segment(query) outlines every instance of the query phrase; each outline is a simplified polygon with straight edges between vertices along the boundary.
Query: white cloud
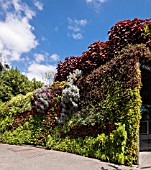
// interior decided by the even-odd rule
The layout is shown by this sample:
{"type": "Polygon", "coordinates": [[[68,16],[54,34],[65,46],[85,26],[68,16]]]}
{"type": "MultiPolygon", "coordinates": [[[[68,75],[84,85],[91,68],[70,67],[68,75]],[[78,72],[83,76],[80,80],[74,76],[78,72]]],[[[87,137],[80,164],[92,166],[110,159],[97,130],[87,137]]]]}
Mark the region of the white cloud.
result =
{"type": "Polygon", "coordinates": [[[30,23],[29,21],[36,15],[34,11],[30,9],[30,8],[26,3],[22,3],[22,1],[20,0],[15,0],[9,1],[9,3],[4,0],[0,0],[0,10],[3,11],[4,18],[5,19],[0,21],[0,50],[3,54],[7,61],[7,58],[12,61],[15,60],[20,60],[21,55],[28,52],[32,49],[36,47],[38,44],[36,37],[33,33],[34,28],[30,23]]]}
{"type": "Polygon", "coordinates": [[[8,1],[4,3],[3,0],[0,0],[0,8],[6,10],[8,10],[11,4],[11,3],[12,2],[8,1]]]}
{"type": "Polygon", "coordinates": [[[72,19],[68,17],[68,27],[67,27],[69,31],[70,31],[69,36],[71,36],[75,39],[83,39],[83,34],[82,36],[83,29],[88,23],[89,22],[85,19],[79,19],[81,20],[76,19],[72,19]]]}
{"type": "MultiPolygon", "coordinates": [[[[20,17],[22,18],[22,13],[24,13],[24,16],[28,19],[33,19],[31,18],[37,14],[32,10],[30,8],[26,3],[22,3],[22,1],[20,0],[12,0],[12,4],[10,4],[10,8],[12,5],[14,7],[14,11],[13,11],[17,16],[17,17],[21,18],[20,17]]],[[[5,0],[1,0],[3,1],[5,0]]]]}
{"type": "Polygon", "coordinates": [[[59,55],[55,53],[51,55],[48,54],[50,53],[45,52],[43,53],[35,53],[34,56],[35,60],[31,62],[34,63],[32,62],[37,63],[41,63],[43,61],[47,62],[46,63],[58,61],[59,59],[59,55]]]}
{"type": "Polygon", "coordinates": [[[59,56],[55,53],[56,54],[52,54],[50,57],[50,58],[52,61],[56,61],[59,60],[59,56]]]}
{"type": "Polygon", "coordinates": [[[35,63],[33,63],[29,66],[28,71],[26,74],[27,77],[31,80],[34,78],[36,78],[36,80],[44,82],[44,77],[45,73],[51,72],[56,73],[56,66],[52,65],[47,65],[35,63]]]}
{"type": "Polygon", "coordinates": [[[42,53],[35,53],[34,56],[35,60],[31,62],[29,62],[29,58],[27,57],[26,56],[26,60],[29,65],[28,66],[28,71],[23,73],[31,80],[34,78],[36,78],[36,80],[44,82],[46,84],[51,83],[49,82],[53,80],[51,78],[48,82],[48,80],[46,80],[45,75],[45,73],[49,73],[51,72],[53,76],[57,71],[56,66],[54,65],[48,64],[49,62],[53,61],[53,62],[58,60],[59,58],[59,56],[55,53],[50,56],[49,53],[46,52],[42,53]],[[42,60],[43,61],[47,64],[41,64],[42,60]]]}
{"type": "Polygon", "coordinates": [[[94,7],[96,10],[98,12],[103,3],[107,2],[107,0],[85,0],[87,4],[94,6],[94,7]]]}
{"type": "Polygon", "coordinates": [[[71,25],[77,26],[81,26],[85,27],[88,23],[89,22],[85,19],[76,20],[78,19],[72,19],[68,17],[68,23],[71,25]]]}
{"type": "Polygon", "coordinates": [[[25,18],[23,18],[20,20],[14,16],[9,14],[4,22],[1,21],[0,24],[0,43],[3,47],[4,48],[0,50],[7,52],[7,54],[10,54],[11,60],[18,60],[18,56],[16,59],[15,55],[21,56],[20,55],[23,53],[29,52],[31,49],[36,47],[38,43],[34,34],[32,33],[33,27],[29,24],[27,19],[25,18]]]}
{"type": "Polygon", "coordinates": [[[44,54],[40,54],[36,53],[34,54],[35,60],[38,64],[39,62],[40,64],[40,62],[45,60],[45,55],[44,54]]]}
{"type": "Polygon", "coordinates": [[[79,27],[69,26],[68,27],[69,30],[73,30],[75,32],[79,32],[80,30],[80,28],[79,27]]]}
{"type": "Polygon", "coordinates": [[[19,1],[20,0],[12,0],[12,2],[16,11],[22,11],[22,6],[19,1]]]}
{"type": "Polygon", "coordinates": [[[82,34],[78,33],[76,34],[72,34],[72,37],[75,39],[83,39],[83,38],[82,34]]]}
{"type": "Polygon", "coordinates": [[[78,25],[83,26],[83,27],[87,25],[87,23],[88,23],[86,19],[81,19],[83,20],[74,20],[74,22],[78,25]]]}
{"type": "Polygon", "coordinates": [[[30,8],[26,6],[25,9],[25,14],[27,19],[32,19],[34,15],[35,17],[36,15],[36,13],[30,9],[30,8]]]}
{"type": "Polygon", "coordinates": [[[103,3],[107,1],[108,0],[84,0],[88,3],[103,3]]]}
{"type": "Polygon", "coordinates": [[[38,9],[39,10],[43,10],[43,4],[37,0],[34,0],[34,4],[38,9]]]}

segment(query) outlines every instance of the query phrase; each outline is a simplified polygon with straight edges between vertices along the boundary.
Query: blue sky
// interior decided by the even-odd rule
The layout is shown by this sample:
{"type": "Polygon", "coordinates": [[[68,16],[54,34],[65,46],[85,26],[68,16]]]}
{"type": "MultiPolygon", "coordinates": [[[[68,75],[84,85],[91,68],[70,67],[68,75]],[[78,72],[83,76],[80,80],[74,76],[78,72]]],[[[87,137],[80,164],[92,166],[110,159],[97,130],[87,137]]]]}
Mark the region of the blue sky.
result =
{"type": "Polygon", "coordinates": [[[140,18],[142,19],[151,17],[151,0],[0,0],[0,54],[1,52],[4,60],[14,67],[18,67],[18,69],[30,79],[34,77],[38,80],[43,80],[43,76],[45,72],[56,72],[57,63],[60,61],[64,61],[65,57],[76,56],[80,56],[82,52],[87,50],[89,45],[94,42],[99,40],[105,42],[108,38],[107,32],[117,21],[127,19],[140,18]]]}

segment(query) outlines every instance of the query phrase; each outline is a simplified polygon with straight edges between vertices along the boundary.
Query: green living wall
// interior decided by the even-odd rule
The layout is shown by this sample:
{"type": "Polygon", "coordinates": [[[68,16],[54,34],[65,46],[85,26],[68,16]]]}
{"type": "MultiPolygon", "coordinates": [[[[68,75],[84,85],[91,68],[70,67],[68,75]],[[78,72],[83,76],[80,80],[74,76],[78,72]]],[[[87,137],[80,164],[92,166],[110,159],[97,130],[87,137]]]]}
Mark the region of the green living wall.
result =
{"type": "Polygon", "coordinates": [[[16,144],[25,144],[40,145],[52,149],[79,154],[84,156],[93,157],[105,161],[128,165],[136,164],[138,152],[138,133],[141,116],[140,110],[141,104],[141,98],[140,93],[141,85],[141,79],[140,64],[149,64],[151,56],[150,47],[150,31],[149,33],[150,20],[145,20],[136,19],[118,22],[109,32],[109,40],[105,42],[95,42],[89,46],[89,50],[85,52],[79,57],[74,57],[66,58],[65,61],[58,64],[57,72],[54,83],[48,87],[43,87],[25,95],[18,95],[0,106],[0,141],[5,143],[16,144]]]}

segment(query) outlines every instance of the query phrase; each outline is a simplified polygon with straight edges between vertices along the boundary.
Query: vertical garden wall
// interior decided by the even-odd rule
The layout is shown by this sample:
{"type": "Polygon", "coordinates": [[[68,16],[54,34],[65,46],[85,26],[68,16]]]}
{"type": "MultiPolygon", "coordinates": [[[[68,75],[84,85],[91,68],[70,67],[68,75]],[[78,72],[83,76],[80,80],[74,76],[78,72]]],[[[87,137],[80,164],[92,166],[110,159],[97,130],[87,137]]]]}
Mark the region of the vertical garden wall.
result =
{"type": "Polygon", "coordinates": [[[133,20],[127,20],[116,23],[109,32],[109,37],[108,41],[104,42],[97,41],[89,46],[88,51],[84,52],[81,57],[74,57],[66,58],[64,62],[59,63],[55,77],[55,81],[51,86],[38,89],[31,93],[25,96],[21,95],[17,96],[0,106],[0,141],[13,144],[26,144],[41,145],[50,149],[65,151],[99,159],[105,161],[128,165],[136,164],[138,153],[138,133],[141,117],[140,108],[142,103],[140,93],[142,84],[140,66],[143,65],[150,65],[151,54],[150,49],[150,28],[151,24],[150,20],[141,20],[136,18],[133,20]]]}

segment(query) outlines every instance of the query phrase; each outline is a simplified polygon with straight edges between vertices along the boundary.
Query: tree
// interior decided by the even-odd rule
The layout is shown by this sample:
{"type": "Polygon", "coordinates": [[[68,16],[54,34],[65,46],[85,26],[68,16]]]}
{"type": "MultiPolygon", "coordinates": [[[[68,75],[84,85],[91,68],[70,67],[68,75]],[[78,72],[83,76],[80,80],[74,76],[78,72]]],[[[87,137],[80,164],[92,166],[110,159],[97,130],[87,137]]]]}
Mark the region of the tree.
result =
{"type": "Polygon", "coordinates": [[[46,85],[49,85],[53,83],[54,79],[55,72],[46,72],[43,77],[43,81],[44,81],[46,85]]]}
{"type": "Polygon", "coordinates": [[[18,69],[16,68],[12,68],[9,70],[5,70],[1,72],[0,73],[0,100],[3,102],[10,100],[13,96],[15,96],[19,94],[23,94],[24,95],[28,93],[29,92],[33,91],[35,89],[39,88],[43,86],[43,83],[35,80],[34,78],[31,82],[25,75],[24,75],[20,73],[18,69]]]}

